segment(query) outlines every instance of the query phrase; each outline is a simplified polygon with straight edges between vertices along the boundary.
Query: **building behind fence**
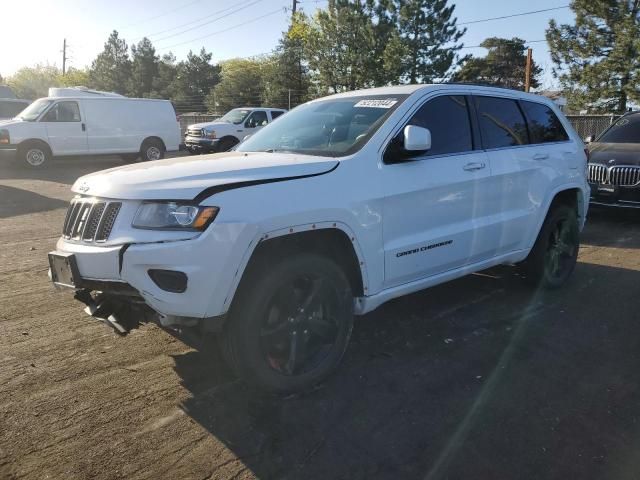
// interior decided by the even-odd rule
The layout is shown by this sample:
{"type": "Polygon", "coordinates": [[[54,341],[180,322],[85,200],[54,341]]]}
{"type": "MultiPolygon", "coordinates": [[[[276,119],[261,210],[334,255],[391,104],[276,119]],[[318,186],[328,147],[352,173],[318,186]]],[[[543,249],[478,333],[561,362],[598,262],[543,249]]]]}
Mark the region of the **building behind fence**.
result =
{"type": "MultiPolygon", "coordinates": [[[[616,115],[568,115],[567,117],[581,138],[589,136],[597,136],[605,130],[620,117],[616,115]]],[[[179,116],[182,135],[183,137],[189,124],[212,122],[221,116],[203,113],[187,113],[179,116]]]]}

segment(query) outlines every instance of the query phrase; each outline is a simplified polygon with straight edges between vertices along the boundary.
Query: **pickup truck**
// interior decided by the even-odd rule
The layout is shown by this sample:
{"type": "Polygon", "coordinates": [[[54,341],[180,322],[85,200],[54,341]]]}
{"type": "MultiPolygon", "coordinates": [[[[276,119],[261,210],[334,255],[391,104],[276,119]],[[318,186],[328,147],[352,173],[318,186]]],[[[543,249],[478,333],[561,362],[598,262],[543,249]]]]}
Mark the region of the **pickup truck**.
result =
{"type": "Polygon", "coordinates": [[[192,154],[219,152],[228,151],[243,140],[247,136],[254,133],[287,111],[275,108],[258,108],[248,107],[233,109],[220,118],[212,122],[188,125],[184,142],[188,151],[192,154]]]}

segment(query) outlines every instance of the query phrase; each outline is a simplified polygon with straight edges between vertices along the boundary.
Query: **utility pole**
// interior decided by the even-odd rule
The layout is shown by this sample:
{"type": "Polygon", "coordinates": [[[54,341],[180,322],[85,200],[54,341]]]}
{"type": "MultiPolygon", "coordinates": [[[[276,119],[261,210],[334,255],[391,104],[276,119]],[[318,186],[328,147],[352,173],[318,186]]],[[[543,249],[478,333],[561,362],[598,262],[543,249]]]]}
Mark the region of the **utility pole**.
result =
{"type": "Polygon", "coordinates": [[[297,4],[298,4],[300,0],[292,0],[292,17],[295,16],[297,9],[297,4]]]}
{"type": "Polygon", "coordinates": [[[67,48],[66,41],[66,37],[63,41],[63,45],[62,54],[63,54],[62,61],[62,75],[64,76],[66,72],[66,63],[67,59],[66,52],[67,48]]]}
{"type": "Polygon", "coordinates": [[[527,51],[527,55],[525,73],[525,92],[529,92],[530,90],[531,80],[532,58],[532,49],[528,47],[527,51]]]}

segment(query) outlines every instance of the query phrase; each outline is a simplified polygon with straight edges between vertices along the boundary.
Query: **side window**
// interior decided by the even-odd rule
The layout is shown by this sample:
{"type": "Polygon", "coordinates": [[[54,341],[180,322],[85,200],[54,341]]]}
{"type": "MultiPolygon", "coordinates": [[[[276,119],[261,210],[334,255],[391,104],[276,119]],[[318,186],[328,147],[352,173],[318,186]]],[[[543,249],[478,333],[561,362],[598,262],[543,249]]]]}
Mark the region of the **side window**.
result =
{"type": "Polygon", "coordinates": [[[250,116],[245,123],[245,127],[249,128],[253,128],[263,126],[268,123],[267,115],[265,111],[254,111],[250,116]]]}
{"type": "Polygon", "coordinates": [[[473,150],[473,145],[469,114],[465,96],[441,96],[430,100],[420,108],[407,124],[414,125],[429,129],[431,133],[432,147],[425,155],[438,155],[470,151],[473,150]]]}
{"type": "Polygon", "coordinates": [[[285,112],[281,111],[271,111],[271,116],[273,121],[274,120],[285,112]]]}
{"type": "Polygon", "coordinates": [[[569,140],[568,135],[560,121],[552,109],[545,105],[533,102],[525,101],[520,101],[528,121],[531,143],[537,143],[556,142],[569,140]]]}
{"type": "Polygon", "coordinates": [[[480,96],[474,96],[484,148],[489,149],[529,144],[527,128],[525,120],[515,100],[503,98],[480,96]]]}
{"type": "Polygon", "coordinates": [[[69,101],[64,101],[56,104],[46,113],[42,120],[45,122],[80,122],[81,120],[79,108],[77,102],[69,101]]]}

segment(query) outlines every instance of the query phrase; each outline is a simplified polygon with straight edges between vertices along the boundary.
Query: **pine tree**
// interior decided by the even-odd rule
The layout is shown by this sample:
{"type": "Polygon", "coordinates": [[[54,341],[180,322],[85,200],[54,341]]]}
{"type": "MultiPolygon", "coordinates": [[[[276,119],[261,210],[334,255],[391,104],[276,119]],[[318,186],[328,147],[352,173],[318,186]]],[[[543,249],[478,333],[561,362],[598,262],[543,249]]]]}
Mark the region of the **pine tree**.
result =
{"type": "Polygon", "coordinates": [[[316,13],[310,28],[307,44],[309,66],[314,72],[321,91],[337,92],[368,87],[375,84],[373,73],[376,68],[376,59],[372,53],[375,49],[375,35],[370,14],[360,0],[329,0],[327,8],[316,13]]]}
{"type": "Polygon", "coordinates": [[[410,83],[426,83],[446,80],[451,74],[452,70],[467,58],[459,58],[458,53],[463,46],[459,41],[466,31],[457,27],[457,18],[453,16],[456,5],[448,6],[448,0],[392,0],[397,13],[399,34],[406,51],[403,68],[405,79],[410,83]]]}
{"type": "Polygon", "coordinates": [[[293,17],[289,29],[282,36],[273,56],[268,61],[272,64],[272,68],[265,68],[264,89],[264,100],[265,104],[273,107],[290,108],[309,100],[310,77],[305,55],[305,43],[309,30],[308,18],[301,12],[297,12],[293,17]]]}
{"type": "Polygon", "coordinates": [[[153,89],[153,83],[158,74],[159,57],[155,54],[155,49],[149,39],[145,37],[138,44],[131,46],[131,55],[132,59],[131,66],[131,78],[129,86],[129,95],[136,97],[148,97],[153,89]]]}
{"type": "Polygon", "coordinates": [[[125,94],[128,88],[131,71],[131,63],[128,54],[128,48],[125,40],[119,38],[118,32],[114,30],[107,41],[104,45],[104,50],[96,58],[92,64],[89,75],[89,79],[92,86],[97,89],[125,94]]]}
{"type": "MultiPolygon", "coordinates": [[[[476,82],[481,82],[504,87],[523,90],[525,82],[526,58],[526,49],[525,40],[516,37],[509,39],[493,37],[484,40],[480,45],[489,50],[485,57],[468,59],[459,71],[454,74],[455,81],[476,82]]],[[[532,61],[531,78],[531,87],[535,88],[539,86],[538,78],[543,70],[532,61]]]]}
{"type": "Polygon", "coordinates": [[[219,82],[220,70],[219,66],[211,64],[212,54],[207,52],[203,47],[198,55],[190,51],[187,56],[187,60],[179,62],[176,67],[176,77],[170,86],[177,108],[181,111],[202,111],[206,110],[206,104],[205,100],[211,89],[219,82]]]}
{"type": "Polygon", "coordinates": [[[640,77],[640,0],[573,0],[570,5],[575,15],[575,23],[558,25],[554,20],[550,20],[546,35],[554,65],[554,74],[569,93],[569,104],[575,108],[588,107],[596,111],[621,113],[626,111],[629,101],[640,102],[640,91],[637,87],[640,77]]]}

